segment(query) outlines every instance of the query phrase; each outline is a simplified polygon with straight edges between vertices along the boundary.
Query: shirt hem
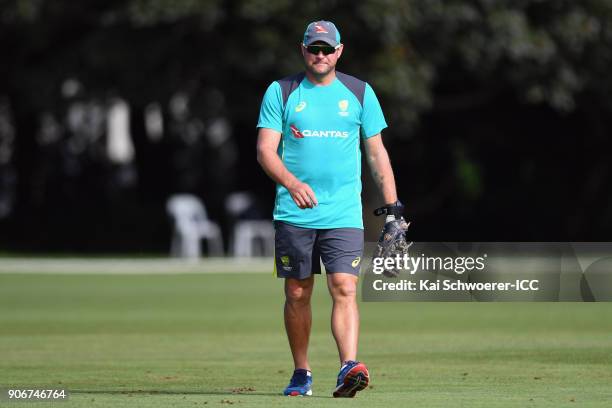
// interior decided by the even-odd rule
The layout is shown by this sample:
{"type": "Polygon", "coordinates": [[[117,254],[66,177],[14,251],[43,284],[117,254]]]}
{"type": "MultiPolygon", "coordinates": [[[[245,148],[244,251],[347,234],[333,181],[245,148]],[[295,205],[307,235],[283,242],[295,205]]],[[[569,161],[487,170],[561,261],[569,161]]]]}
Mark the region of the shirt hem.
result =
{"type": "Polygon", "coordinates": [[[257,124],[256,129],[259,129],[264,128],[276,131],[282,134],[282,129],[274,127],[274,126],[263,124],[257,124]]]}
{"type": "Polygon", "coordinates": [[[301,223],[297,223],[289,220],[283,219],[279,219],[275,218],[274,221],[277,221],[289,224],[289,225],[302,228],[315,229],[327,229],[348,228],[352,228],[364,230],[363,224],[357,225],[349,223],[329,224],[321,224],[301,223]]]}

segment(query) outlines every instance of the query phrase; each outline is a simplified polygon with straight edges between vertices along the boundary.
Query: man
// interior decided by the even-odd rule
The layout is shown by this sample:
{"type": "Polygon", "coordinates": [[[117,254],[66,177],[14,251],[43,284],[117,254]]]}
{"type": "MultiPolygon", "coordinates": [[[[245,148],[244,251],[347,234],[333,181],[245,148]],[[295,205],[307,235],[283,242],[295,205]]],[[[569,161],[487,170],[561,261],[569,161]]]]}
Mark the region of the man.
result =
{"type": "Polygon", "coordinates": [[[284,395],[311,395],[312,376],[307,354],[311,322],[310,300],[314,282],[313,274],[320,273],[320,259],[325,266],[328,288],[333,300],[331,320],[332,331],[338,348],[341,367],[333,397],[352,397],[369,384],[369,374],[365,364],[357,361],[359,318],[356,295],[360,263],[363,252],[363,228],[361,198],[361,162],[360,141],[363,137],[367,158],[373,175],[387,203],[391,206],[398,205],[393,172],[380,133],[387,126],[379,103],[371,87],[364,82],[335,70],[335,66],[343,51],[340,35],[334,24],[328,21],[317,21],[308,25],[300,46],[305,66],[305,72],[273,82],[266,91],[259,116],[257,150],[258,160],[266,173],[277,183],[274,209],[275,231],[275,267],[278,277],[285,278],[285,297],[284,320],[295,369],[284,395]]]}

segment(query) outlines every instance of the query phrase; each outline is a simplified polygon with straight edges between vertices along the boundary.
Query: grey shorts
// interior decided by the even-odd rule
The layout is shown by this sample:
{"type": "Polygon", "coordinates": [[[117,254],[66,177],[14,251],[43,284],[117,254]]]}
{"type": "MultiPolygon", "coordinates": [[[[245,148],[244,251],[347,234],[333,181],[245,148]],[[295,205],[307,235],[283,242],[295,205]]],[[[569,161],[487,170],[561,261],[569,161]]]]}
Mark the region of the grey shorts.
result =
{"type": "Polygon", "coordinates": [[[321,273],[320,260],[324,264],[326,273],[336,273],[341,272],[359,275],[364,243],[364,234],[362,229],[356,228],[312,229],[299,227],[275,220],[275,267],[278,278],[290,278],[305,279],[312,275],[321,273]]]}

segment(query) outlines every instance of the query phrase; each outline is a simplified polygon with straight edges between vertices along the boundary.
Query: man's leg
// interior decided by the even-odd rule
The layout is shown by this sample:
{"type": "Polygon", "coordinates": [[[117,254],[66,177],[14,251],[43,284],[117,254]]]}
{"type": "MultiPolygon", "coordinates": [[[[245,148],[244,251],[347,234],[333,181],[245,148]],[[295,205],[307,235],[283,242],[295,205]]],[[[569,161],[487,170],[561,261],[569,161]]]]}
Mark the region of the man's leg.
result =
{"type": "Polygon", "coordinates": [[[356,360],[358,343],[359,323],[359,315],[356,297],[358,277],[349,273],[332,273],[327,275],[328,288],[333,300],[333,306],[331,320],[331,327],[338,349],[340,361],[341,365],[350,360],[356,360]]]}
{"type": "Polygon", "coordinates": [[[332,329],[338,348],[341,366],[333,396],[353,398],[355,394],[368,386],[369,382],[369,373],[365,364],[356,361],[359,326],[359,316],[356,298],[358,276],[348,273],[336,273],[327,274],[328,287],[333,299],[332,322],[332,329]]]}
{"type": "Polygon", "coordinates": [[[294,362],[295,369],[303,369],[310,370],[307,353],[312,320],[310,301],[313,289],[314,281],[314,277],[312,276],[305,279],[285,278],[285,300],[284,316],[285,326],[294,362]]]}

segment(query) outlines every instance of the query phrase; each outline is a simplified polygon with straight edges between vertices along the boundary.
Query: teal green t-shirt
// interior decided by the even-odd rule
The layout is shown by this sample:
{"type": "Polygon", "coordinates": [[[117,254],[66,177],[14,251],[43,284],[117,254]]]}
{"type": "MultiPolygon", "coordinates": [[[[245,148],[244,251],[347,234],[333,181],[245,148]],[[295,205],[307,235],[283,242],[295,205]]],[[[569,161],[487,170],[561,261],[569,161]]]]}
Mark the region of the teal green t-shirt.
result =
{"type": "Polygon", "coordinates": [[[283,103],[283,92],[278,81],[273,82],[268,88],[263,98],[257,127],[273,129],[282,134],[278,153],[287,169],[301,181],[311,186],[319,203],[313,208],[301,209],[296,205],[287,189],[277,184],[273,216],[275,220],[306,228],[325,229],[350,227],[363,229],[361,197],[361,162],[360,137],[368,138],[378,134],[387,127],[382,110],[373,89],[367,84],[346,75],[340,74],[364,85],[363,101],[337,77],[331,84],[324,86],[313,85],[305,76],[299,84],[289,95],[285,105],[283,103]]]}

